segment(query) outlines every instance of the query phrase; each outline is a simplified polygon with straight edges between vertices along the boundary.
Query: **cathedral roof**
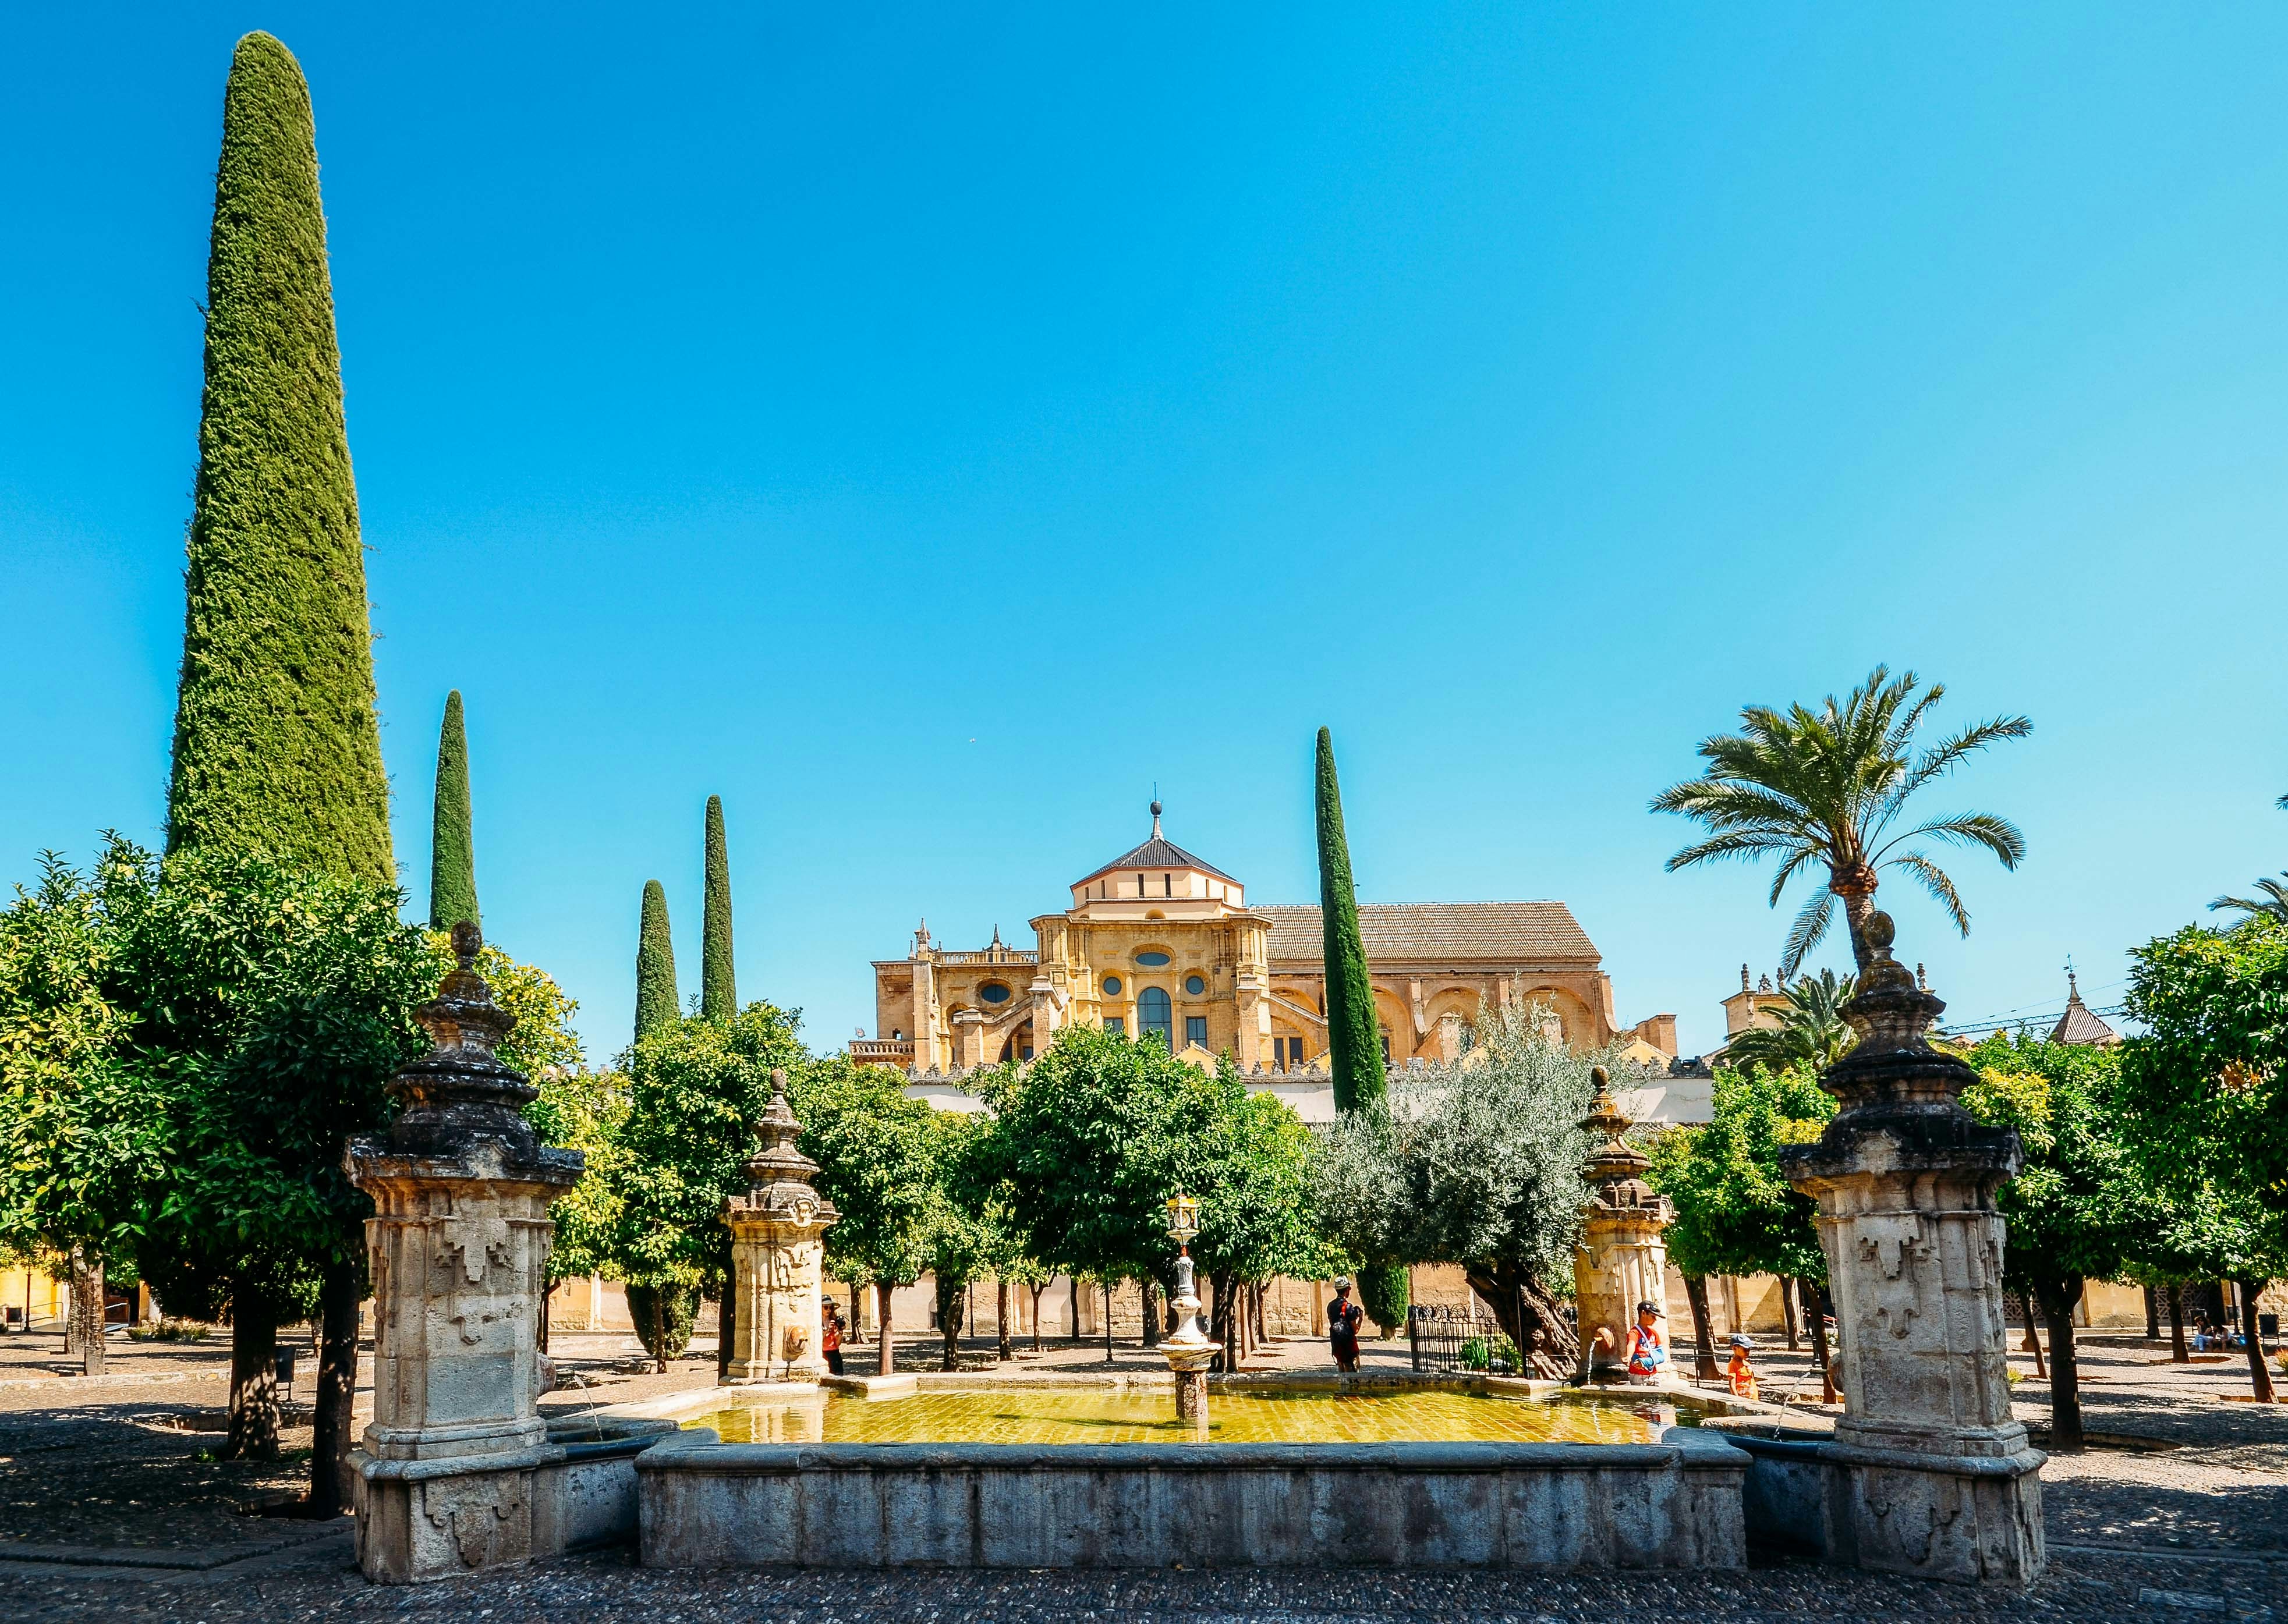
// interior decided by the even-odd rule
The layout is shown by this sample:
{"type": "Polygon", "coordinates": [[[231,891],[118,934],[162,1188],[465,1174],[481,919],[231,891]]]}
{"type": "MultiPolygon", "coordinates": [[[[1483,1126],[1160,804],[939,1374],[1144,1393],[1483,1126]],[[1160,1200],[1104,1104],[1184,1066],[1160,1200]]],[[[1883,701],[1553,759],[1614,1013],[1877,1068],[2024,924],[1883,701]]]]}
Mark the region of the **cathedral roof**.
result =
{"type": "MultiPolygon", "coordinates": [[[[1358,907],[1362,944],[1370,964],[1378,959],[1509,963],[1537,960],[1597,961],[1601,955],[1563,902],[1534,900],[1385,904],[1362,903],[1358,907]]],[[[1272,920],[1267,955],[1274,961],[1320,962],[1324,950],[1321,911],[1316,905],[1270,905],[1252,910],[1272,920]]]]}
{"type": "Polygon", "coordinates": [[[2070,996],[2067,1007],[2050,1035],[2052,1042],[2070,1044],[2107,1046],[2119,1042],[2119,1034],[2081,1001],[2073,978],[2070,973],[2070,996]]]}
{"type": "Polygon", "coordinates": [[[1242,882],[1164,838],[1160,826],[1161,804],[1152,803],[1153,827],[1151,835],[1144,843],[1091,871],[1075,884],[1084,884],[1103,874],[1122,869],[1190,869],[1237,884],[1242,882]]]}

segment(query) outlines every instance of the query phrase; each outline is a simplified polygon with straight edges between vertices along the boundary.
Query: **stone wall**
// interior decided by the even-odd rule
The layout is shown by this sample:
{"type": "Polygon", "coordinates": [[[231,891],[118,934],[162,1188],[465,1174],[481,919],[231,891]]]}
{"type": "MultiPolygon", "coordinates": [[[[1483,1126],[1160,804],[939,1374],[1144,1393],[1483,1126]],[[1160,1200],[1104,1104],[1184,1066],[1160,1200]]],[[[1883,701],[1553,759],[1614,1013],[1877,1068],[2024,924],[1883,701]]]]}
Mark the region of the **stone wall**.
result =
{"type": "Polygon", "coordinates": [[[704,1429],[685,1433],[637,1458],[643,1565],[711,1568],[775,1565],[857,1568],[913,1565],[988,1568],[1227,1566],[1742,1568],[1747,1558],[1742,1487],[1748,1458],[1712,1432],[1672,1427],[1656,1446],[1502,1444],[1020,1446],[721,1445],[704,1429]]]}

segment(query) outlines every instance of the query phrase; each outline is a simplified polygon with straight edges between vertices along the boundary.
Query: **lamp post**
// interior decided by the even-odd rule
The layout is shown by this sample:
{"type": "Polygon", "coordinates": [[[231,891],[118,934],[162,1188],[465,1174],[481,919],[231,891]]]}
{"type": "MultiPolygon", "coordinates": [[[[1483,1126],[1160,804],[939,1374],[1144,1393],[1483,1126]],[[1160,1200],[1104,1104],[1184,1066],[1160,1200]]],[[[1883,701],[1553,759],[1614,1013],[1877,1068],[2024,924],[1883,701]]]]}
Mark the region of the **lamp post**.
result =
{"type": "Polygon", "coordinates": [[[1204,1436],[1207,1425],[1206,1378],[1208,1367],[1222,1348],[1206,1336],[1199,1323],[1201,1303],[1196,1292],[1195,1263],[1188,1256],[1188,1240],[1198,1233],[1199,1200],[1180,1192],[1167,1200],[1168,1233],[1177,1243],[1175,1310],[1178,1317],[1177,1330],[1159,1345],[1176,1378],[1176,1406],[1179,1420],[1190,1422],[1204,1436]]]}

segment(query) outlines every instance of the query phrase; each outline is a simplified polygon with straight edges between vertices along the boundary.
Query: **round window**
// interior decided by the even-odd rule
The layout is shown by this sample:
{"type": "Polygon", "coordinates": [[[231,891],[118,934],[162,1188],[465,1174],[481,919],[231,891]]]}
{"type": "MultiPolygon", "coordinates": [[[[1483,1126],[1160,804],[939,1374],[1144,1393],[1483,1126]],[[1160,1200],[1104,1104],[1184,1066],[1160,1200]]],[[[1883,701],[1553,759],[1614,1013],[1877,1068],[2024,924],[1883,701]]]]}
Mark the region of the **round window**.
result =
{"type": "Polygon", "coordinates": [[[980,999],[989,1003],[997,1004],[1006,1002],[1011,997],[1011,990],[1005,985],[994,982],[989,982],[980,986],[977,992],[980,999]]]}
{"type": "Polygon", "coordinates": [[[1188,995],[1197,996],[1204,994],[1206,989],[1205,980],[1201,976],[1195,974],[1187,978],[1184,983],[1184,989],[1188,995]]]}
{"type": "Polygon", "coordinates": [[[1122,983],[1119,978],[1113,976],[1108,976],[1103,979],[1102,989],[1107,995],[1118,995],[1122,990],[1122,983]]]}
{"type": "Polygon", "coordinates": [[[1147,950],[1137,954],[1134,960],[1141,966],[1154,968],[1164,967],[1170,963],[1171,958],[1167,953],[1156,950],[1147,950]]]}

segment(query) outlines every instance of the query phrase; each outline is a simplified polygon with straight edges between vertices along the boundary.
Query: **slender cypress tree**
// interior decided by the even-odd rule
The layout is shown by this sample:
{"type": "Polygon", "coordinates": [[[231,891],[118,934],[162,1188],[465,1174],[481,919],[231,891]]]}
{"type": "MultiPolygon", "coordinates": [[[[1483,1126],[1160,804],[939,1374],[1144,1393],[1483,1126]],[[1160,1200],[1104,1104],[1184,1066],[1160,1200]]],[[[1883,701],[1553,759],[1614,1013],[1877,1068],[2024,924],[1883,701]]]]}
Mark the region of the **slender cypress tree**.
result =
{"type": "Polygon", "coordinates": [[[187,551],[186,625],[169,801],[168,849],[218,844],[258,847],[314,866],[393,883],[387,785],[379,749],[368,606],[355,493],[346,435],[311,104],[297,59],[274,37],[257,31],[238,41],[226,86],[211,245],[199,463],[187,551]]]}
{"type": "Polygon", "coordinates": [[[433,807],[430,927],[446,932],[462,920],[481,926],[473,869],[473,845],[463,698],[457,689],[449,693],[440,735],[433,807]]]}
{"type": "Polygon", "coordinates": [[[647,881],[643,892],[636,971],[637,982],[635,1035],[638,1039],[678,1018],[679,1002],[667,907],[663,885],[656,880],[647,881]]]}
{"type": "Polygon", "coordinates": [[[1323,727],[1317,734],[1316,781],[1316,825],[1321,884],[1326,1000],[1334,1098],[1339,1109],[1346,1112],[1386,1092],[1386,1076],[1366,957],[1362,945],[1330,732],[1323,727]]]}
{"type": "MultiPolygon", "coordinates": [[[[1386,1067],[1361,932],[1330,731],[1322,727],[1316,740],[1316,818],[1321,882],[1326,999],[1334,1097],[1339,1110],[1350,1111],[1386,1093],[1386,1067]]],[[[1403,1264],[1368,1258],[1358,1271],[1362,1306],[1380,1328],[1392,1333],[1403,1322],[1410,1292],[1409,1271],[1403,1264]]]]}
{"type": "Polygon", "coordinates": [[[702,1017],[713,1022],[729,1022],[738,1010],[734,966],[732,911],[726,837],[720,796],[709,796],[705,814],[705,885],[703,923],[703,957],[702,1017]]]}

